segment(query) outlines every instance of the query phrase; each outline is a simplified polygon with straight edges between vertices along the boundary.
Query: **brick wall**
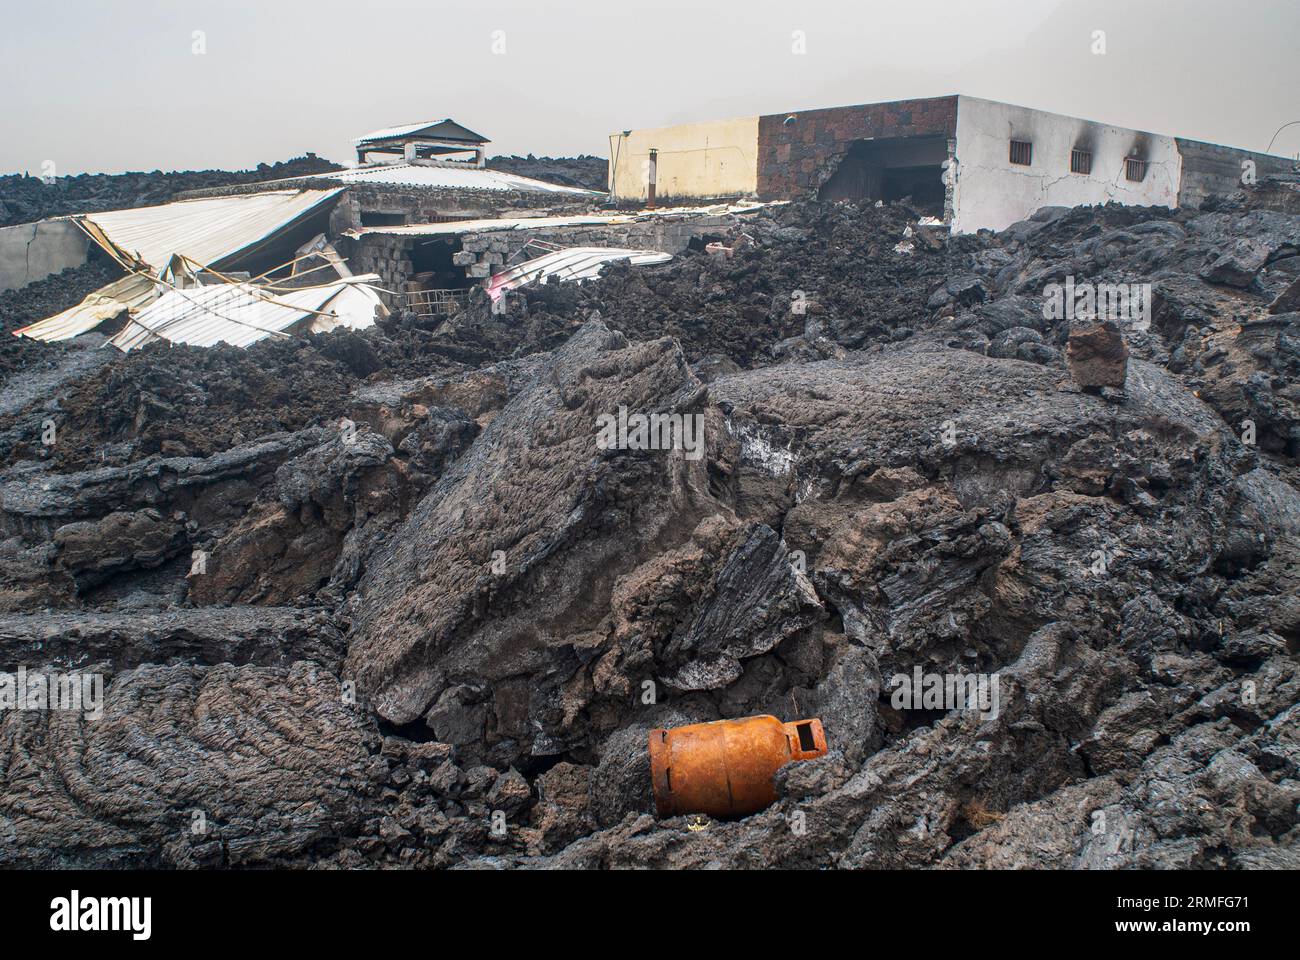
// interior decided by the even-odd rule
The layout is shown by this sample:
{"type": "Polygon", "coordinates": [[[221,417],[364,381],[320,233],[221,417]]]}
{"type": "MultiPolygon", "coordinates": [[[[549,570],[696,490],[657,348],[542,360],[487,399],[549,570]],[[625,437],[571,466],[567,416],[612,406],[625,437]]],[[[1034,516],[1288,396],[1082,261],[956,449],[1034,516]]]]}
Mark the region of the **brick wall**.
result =
{"type": "Polygon", "coordinates": [[[954,96],[768,115],[759,118],[758,197],[765,200],[802,198],[813,195],[834,170],[839,159],[857,139],[915,136],[955,137],[958,99],[954,96]],[[788,124],[784,121],[793,115],[796,119],[788,124]]]}

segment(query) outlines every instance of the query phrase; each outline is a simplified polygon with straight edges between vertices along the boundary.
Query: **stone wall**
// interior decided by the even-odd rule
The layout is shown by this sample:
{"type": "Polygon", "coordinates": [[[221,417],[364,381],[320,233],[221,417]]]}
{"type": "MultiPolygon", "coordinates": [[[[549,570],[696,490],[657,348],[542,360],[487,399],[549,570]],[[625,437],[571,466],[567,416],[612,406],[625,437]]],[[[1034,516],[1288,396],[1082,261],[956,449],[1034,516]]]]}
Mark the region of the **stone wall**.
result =
{"type": "MultiPolygon", "coordinates": [[[[603,225],[548,226],[530,229],[489,230],[441,236],[453,240],[452,263],[464,269],[469,285],[480,283],[505,268],[507,262],[518,262],[518,253],[529,239],[538,239],[564,247],[618,247],[678,254],[686,250],[693,240],[703,241],[724,235],[744,219],[734,215],[675,216],[665,215],[630,223],[603,225]]],[[[414,270],[411,253],[417,243],[430,237],[371,232],[345,240],[341,248],[354,273],[377,273],[386,290],[402,292],[414,270]]],[[[395,297],[381,294],[388,307],[401,306],[395,297]]]]}
{"type": "Polygon", "coordinates": [[[405,223],[412,224],[519,216],[544,213],[558,214],[587,212],[594,209],[592,198],[579,195],[485,190],[437,189],[365,183],[349,185],[348,190],[335,208],[330,229],[336,233],[363,227],[362,212],[405,215],[405,223]]]}
{"type": "Polygon", "coordinates": [[[400,307],[403,301],[396,295],[405,292],[407,279],[413,271],[410,255],[417,238],[406,236],[374,233],[358,238],[345,238],[336,244],[354,274],[377,274],[380,279],[380,298],[390,310],[400,307]]]}
{"type": "Polygon", "coordinates": [[[855,141],[864,139],[921,136],[955,137],[957,118],[957,97],[941,97],[768,115],[758,118],[758,195],[760,199],[796,199],[815,195],[821,185],[834,171],[840,159],[855,141]]]}

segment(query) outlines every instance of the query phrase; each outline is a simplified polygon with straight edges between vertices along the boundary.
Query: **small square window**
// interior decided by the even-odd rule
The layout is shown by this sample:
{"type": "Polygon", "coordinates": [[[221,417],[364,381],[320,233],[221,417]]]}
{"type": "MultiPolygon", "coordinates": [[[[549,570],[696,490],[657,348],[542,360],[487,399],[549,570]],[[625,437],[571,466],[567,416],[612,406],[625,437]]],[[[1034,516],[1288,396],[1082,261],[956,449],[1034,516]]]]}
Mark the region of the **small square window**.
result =
{"type": "Polygon", "coordinates": [[[1018,165],[1031,165],[1032,157],[1032,143],[1027,141],[1022,141],[1012,140],[1010,143],[1010,163],[1018,165]]]}
{"type": "Polygon", "coordinates": [[[1126,179],[1135,182],[1140,182],[1144,180],[1147,172],[1147,161],[1135,158],[1126,158],[1126,179]]]}
{"type": "Polygon", "coordinates": [[[1085,150],[1073,149],[1071,152],[1071,172],[1085,175],[1090,174],[1091,170],[1092,156],[1090,152],[1085,150]]]}

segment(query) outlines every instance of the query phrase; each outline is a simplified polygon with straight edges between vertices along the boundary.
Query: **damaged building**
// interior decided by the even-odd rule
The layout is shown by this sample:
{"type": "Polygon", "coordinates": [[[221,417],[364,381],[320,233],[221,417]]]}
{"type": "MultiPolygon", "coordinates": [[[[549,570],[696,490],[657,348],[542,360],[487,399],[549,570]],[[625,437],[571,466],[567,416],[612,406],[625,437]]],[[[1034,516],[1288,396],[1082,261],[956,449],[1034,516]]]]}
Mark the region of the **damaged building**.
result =
{"type": "MultiPolygon", "coordinates": [[[[486,168],[483,154],[490,140],[448,119],[389,128],[369,133],[355,139],[359,164],[349,169],[275,182],[276,187],[303,189],[346,189],[330,218],[331,235],[373,227],[591,211],[606,200],[606,193],[486,168]]],[[[266,189],[266,184],[218,188],[194,192],[189,197],[227,195],[266,189]]]]}
{"type": "Polygon", "coordinates": [[[699,208],[683,208],[622,214],[598,213],[533,217],[505,217],[360,227],[345,231],[338,244],[358,270],[380,276],[386,303],[392,306],[404,302],[420,315],[440,315],[454,310],[476,286],[489,286],[489,280],[505,270],[569,248],[624,248],[668,254],[701,248],[722,237],[748,214],[761,208],[756,204],[736,204],[699,208]]]}
{"type": "Polygon", "coordinates": [[[14,332],[37,339],[65,340],[101,326],[125,350],[161,335],[139,319],[166,317],[162,337],[194,332],[193,342],[249,342],[250,330],[258,337],[371,324],[374,311],[404,311],[433,319],[454,316],[480,288],[496,302],[513,286],[545,279],[591,279],[614,259],[645,265],[721,242],[765,204],[793,200],[911,202],[921,225],[960,232],[1005,227],[1044,206],[1079,206],[1116,201],[1128,205],[1179,207],[1234,190],[1248,165],[1259,177],[1290,168],[1284,159],[1111,126],[964,96],[950,96],[780,114],[617,133],[609,139],[609,194],[487,167],[487,138],[450,118],[387,127],[354,138],[358,166],[285,179],[191,191],[158,206],[58,218],[0,230],[0,282],[16,288],[105,254],[127,273],[69,309],[14,332]],[[213,322],[153,309],[154,301],[186,286],[216,283],[244,284],[228,294],[248,316],[236,332],[205,297],[196,308],[213,322]],[[317,290],[286,301],[283,293],[307,286],[317,290]],[[277,320],[262,328],[268,299],[277,320]]]}
{"type": "MultiPolygon", "coordinates": [[[[0,253],[14,248],[2,276],[7,288],[18,288],[96,258],[109,260],[126,274],[65,311],[14,331],[19,336],[50,341],[66,340],[97,328],[112,336],[109,342],[125,351],[159,338],[200,345],[222,342],[245,345],[265,337],[329,330],[336,326],[365,327],[392,308],[411,308],[424,315],[449,315],[465,303],[470,291],[506,267],[558,252],[557,231],[582,227],[568,241],[607,247],[612,218],[590,216],[605,194],[485,168],[486,138],[449,119],[378,130],[356,139],[359,167],[312,176],[192,191],[161,205],[51,219],[0,231],[0,253]],[[483,235],[523,226],[521,241],[507,245],[483,235]],[[183,291],[196,286],[222,286],[196,294],[183,291]]],[[[511,284],[555,274],[562,279],[592,276],[611,258],[598,251],[576,272],[546,265],[514,271],[511,284]]],[[[623,229],[621,248],[639,248],[674,231],[623,229]]]]}
{"type": "Polygon", "coordinates": [[[1004,228],[1045,206],[1075,206],[1108,203],[1174,207],[1196,205],[1209,195],[1231,193],[1240,186],[1245,170],[1258,177],[1291,171],[1292,163],[1284,158],[1172,136],[1165,136],[962,95],[955,95],[775,114],[614,133],[609,136],[609,178],[613,199],[624,204],[730,198],[894,201],[906,197],[928,214],[942,218],[957,232],[1004,228]]]}
{"type": "Polygon", "coordinates": [[[546,279],[591,279],[610,261],[624,258],[636,264],[659,263],[688,248],[703,249],[760,206],[755,202],[632,212],[604,211],[607,194],[485,167],[486,138],[450,119],[383,129],[356,138],[359,167],[309,176],[193,191],[166,205],[48,220],[16,231],[25,262],[38,261],[45,272],[27,270],[17,285],[83,263],[98,250],[126,269],[129,275],[91,294],[82,304],[14,332],[35,339],[64,340],[101,327],[125,350],[161,335],[176,342],[245,344],[263,336],[369,325],[367,307],[434,318],[451,316],[466,304],[472,291],[483,288],[495,302],[515,286],[546,279]],[[210,294],[178,313],[171,290],[186,283],[172,274],[177,256],[194,283],[243,283],[220,297],[210,294]],[[228,300],[243,326],[236,330],[215,306],[228,300]],[[277,319],[266,327],[268,296],[277,319]],[[123,314],[133,329],[117,333],[123,314]],[[317,291],[286,293],[305,284],[317,291]],[[153,305],[160,296],[171,306],[153,305]]]}
{"type": "Polygon", "coordinates": [[[356,138],[357,167],[206,190],[24,225],[0,251],[24,251],[22,281],[60,261],[105,269],[56,276],[0,352],[0,676],[26,667],[100,677],[102,715],[0,709],[0,867],[504,869],[1300,868],[1300,177],[1267,178],[1281,161],[954,96],[621,134],[611,143],[609,195],[495,170],[484,162],[485,137],[451,120],[394,126],[356,138]],[[1063,279],[1146,292],[1125,318],[1043,309],[1063,279]],[[1233,189],[1242,159],[1258,163],[1260,183],[1198,210],[1199,198],[1233,189]],[[1061,205],[998,233],[976,228],[1027,215],[1044,203],[1061,205]]]}

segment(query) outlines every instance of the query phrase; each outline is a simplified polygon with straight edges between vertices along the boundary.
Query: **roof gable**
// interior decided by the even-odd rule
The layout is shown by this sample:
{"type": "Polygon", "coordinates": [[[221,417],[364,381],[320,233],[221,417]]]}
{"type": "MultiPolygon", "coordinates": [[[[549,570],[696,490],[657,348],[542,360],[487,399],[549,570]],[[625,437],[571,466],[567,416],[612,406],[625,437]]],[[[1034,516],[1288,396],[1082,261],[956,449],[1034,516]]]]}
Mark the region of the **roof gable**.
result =
{"type": "Polygon", "coordinates": [[[488,139],[448,118],[441,120],[430,120],[373,131],[356,139],[356,144],[371,143],[396,139],[423,138],[460,141],[468,143],[488,143],[488,139]]]}

